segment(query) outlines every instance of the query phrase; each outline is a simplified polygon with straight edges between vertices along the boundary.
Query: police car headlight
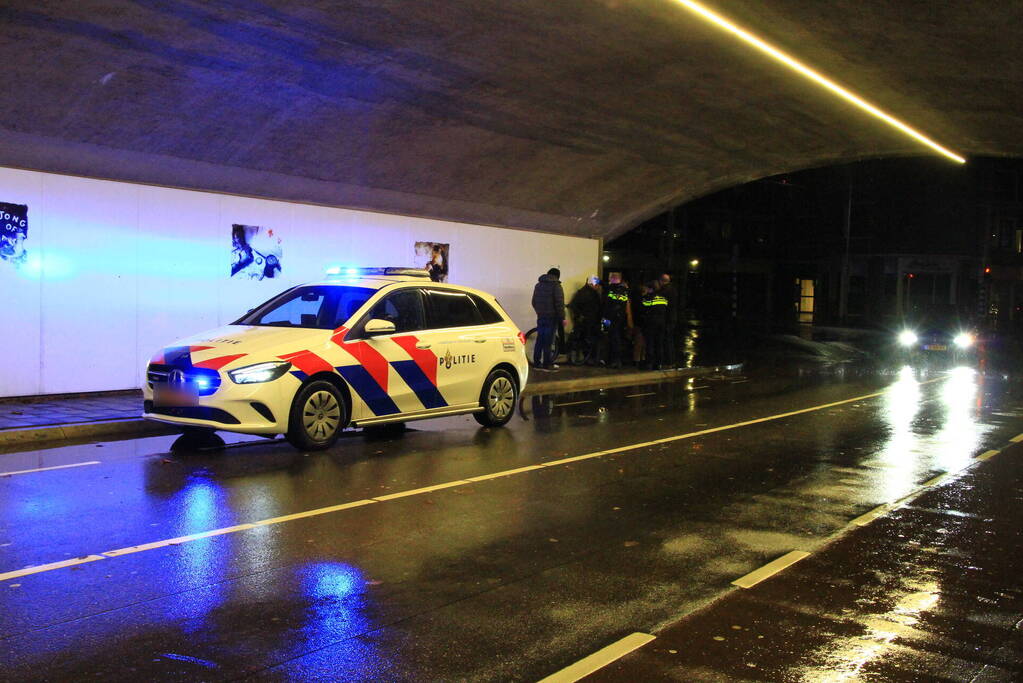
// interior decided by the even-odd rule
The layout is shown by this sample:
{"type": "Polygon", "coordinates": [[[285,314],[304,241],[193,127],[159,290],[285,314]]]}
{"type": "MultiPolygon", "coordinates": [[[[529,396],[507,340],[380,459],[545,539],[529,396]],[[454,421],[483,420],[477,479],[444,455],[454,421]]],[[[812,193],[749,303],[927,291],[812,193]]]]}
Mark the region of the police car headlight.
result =
{"type": "Polygon", "coordinates": [[[966,333],[959,333],[954,339],[954,343],[957,347],[962,348],[967,348],[973,345],[974,341],[974,337],[970,334],[966,333]]]}
{"type": "Polygon", "coordinates": [[[912,330],[905,330],[898,335],[898,340],[901,345],[906,347],[911,346],[917,343],[918,339],[917,335],[912,330]]]}
{"type": "Polygon", "coordinates": [[[247,366],[227,372],[232,381],[238,384],[257,383],[261,383],[274,380],[284,375],[291,367],[291,363],[284,361],[270,361],[247,366]]]}

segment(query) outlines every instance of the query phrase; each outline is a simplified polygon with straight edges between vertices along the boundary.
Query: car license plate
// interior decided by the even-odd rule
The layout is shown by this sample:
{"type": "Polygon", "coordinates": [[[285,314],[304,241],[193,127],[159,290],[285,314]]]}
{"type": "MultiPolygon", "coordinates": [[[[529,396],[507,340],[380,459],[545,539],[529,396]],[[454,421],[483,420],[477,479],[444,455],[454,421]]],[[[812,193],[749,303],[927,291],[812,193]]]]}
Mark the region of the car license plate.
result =
{"type": "Polygon", "coordinates": [[[941,344],[930,344],[924,346],[925,350],[932,351],[945,351],[948,349],[947,345],[941,344]]]}
{"type": "Polygon", "coordinates": [[[173,407],[194,406],[198,403],[196,393],[174,388],[154,386],[154,405],[160,407],[173,407]]]}

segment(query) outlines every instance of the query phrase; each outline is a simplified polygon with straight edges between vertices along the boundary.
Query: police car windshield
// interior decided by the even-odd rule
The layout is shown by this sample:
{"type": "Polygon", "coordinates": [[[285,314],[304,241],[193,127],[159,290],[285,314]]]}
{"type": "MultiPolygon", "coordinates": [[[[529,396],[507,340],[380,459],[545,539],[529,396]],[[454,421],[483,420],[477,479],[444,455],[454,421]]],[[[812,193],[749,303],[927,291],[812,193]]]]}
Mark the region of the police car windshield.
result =
{"type": "Polygon", "coordinates": [[[232,324],[244,325],[320,329],[335,329],[345,322],[375,293],[375,289],[337,285],[310,285],[297,287],[281,294],[248,313],[232,324]]]}

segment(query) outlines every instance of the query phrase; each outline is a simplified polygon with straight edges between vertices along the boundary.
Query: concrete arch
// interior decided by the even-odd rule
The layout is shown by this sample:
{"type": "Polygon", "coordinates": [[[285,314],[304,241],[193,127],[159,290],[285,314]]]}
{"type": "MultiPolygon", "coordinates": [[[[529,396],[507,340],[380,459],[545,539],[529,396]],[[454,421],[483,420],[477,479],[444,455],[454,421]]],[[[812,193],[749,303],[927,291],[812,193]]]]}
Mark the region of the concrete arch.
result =
{"type": "MultiPolygon", "coordinates": [[[[512,5],[494,0],[332,2],[145,0],[120,4],[113,13],[107,3],[15,0],[0,10],[5,86],[0,92],[0,165],[610,239],[670,205],[748,180],[821,164],[924,152],[916,143],[777,67],[694,17],[673,0],[528,0],[512,5]]],[[[1023,61],[1012,27],[1023,23],[1023,6],[998,0],[928,4],[865,0],[807,3],[796,0],[717,0],[718,9],[962,154],[1021,156],[1023,61]]]]}

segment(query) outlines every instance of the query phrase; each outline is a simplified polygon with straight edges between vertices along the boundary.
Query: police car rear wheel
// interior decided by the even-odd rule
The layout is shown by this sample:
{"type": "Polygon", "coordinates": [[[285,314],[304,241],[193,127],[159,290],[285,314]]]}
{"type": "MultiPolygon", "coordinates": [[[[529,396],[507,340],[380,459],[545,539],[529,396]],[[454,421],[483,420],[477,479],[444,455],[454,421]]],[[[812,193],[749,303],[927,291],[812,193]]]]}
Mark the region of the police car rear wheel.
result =
{"type": "Polygon", "coordinates": [[[474,413],[475,419],[484,426],[500,426],[506,424],[512,417],[517,397],[517,390],[511,375],[505,370],[498,369],[491,372],[484,383],[480,398],[480,402],[484,410],[474,413]]]}
{"type": "Polygon", "coordinates": [[[315,381],[301,388],[293,402],[287,436],[288,441],[296,447],[305,450],[318,450],[328,448],[336,441],[347,421],[347,407],[342,396],[334,385],[326,381],[315,381]]]}

